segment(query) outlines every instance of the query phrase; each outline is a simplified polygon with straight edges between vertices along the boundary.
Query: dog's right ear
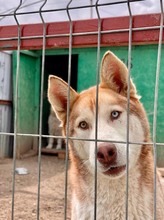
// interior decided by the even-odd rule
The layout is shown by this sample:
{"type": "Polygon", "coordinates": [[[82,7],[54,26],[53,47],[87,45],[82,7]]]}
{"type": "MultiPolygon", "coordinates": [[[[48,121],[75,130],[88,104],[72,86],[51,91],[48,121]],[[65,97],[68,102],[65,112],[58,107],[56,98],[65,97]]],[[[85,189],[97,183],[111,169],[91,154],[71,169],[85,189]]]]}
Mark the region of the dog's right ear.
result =
{"type": "Polygon", "coordinates": [[[78,96],[78,93],[70,87],[68,87],[68,84],[60,78],[52,75],[49,76],[48,87],[48,99],[59,120],[63,123],[64,123],[66,119],[67,109],[67,103],[69,99],[70,101],[70,108],[75,101],[78,96]],[[68,97],[68,89],[70,89],[70,97],[68,97]]]}

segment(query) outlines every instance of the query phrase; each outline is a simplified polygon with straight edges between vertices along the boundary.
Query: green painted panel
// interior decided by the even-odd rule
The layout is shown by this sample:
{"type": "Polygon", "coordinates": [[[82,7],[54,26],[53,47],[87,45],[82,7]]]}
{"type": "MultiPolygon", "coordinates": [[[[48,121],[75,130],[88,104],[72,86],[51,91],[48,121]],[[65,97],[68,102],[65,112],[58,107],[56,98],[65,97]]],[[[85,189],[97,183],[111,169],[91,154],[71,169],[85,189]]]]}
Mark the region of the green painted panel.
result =
{"type": "MultiPolygon", "coordinates": [[[[22,53],[20,55],[19,82],[18,85],[18,113],[17,128],[17,132],[22,133],[33,134],[37,134],[38,132],[39,118],[39,110],[40,88],[40,58],[26,54],[22,53]]],[[[29,150],[34,148],[34,145],[36,145],[36,138],[32,137],[20,137],[19,135],[17,142],[17,156],[21,158],[21,155],[29,150]]],[[[15,51],[13,54],[13,64],[14,92],[14,96],[15,94],[15,86],[17,62],[16,53],[15,51]]]]}
{"type": "MultiPolygon", "coordinates": [[[[132,46],[132,64],[131,75],[137,87],[138,93],[142,96],[141,101],[143,103],[148,115],[149,121],[150,121],[151,131],[153,126],[154,104],[155,83],[157,62],[157,53],[158,49],[157,45],[142,45],[138,46],[132,46]]],[[[21,59],[21,77],[20,94],[21,108],[25,110],[25,112],[20,112],[20,129],[24,132],[28,132],[32,124],[37,124],[38,116],[38,108],[36,107],[39,101],[38,88],[38,84],[40,81],[39,73],[40,69],[40,64],[37,58],[30,58],[22,54],[21,59]],[[35,110],[37,117],[35,118],[31,115],[35,108],[35,110]],[[28,114],[29,124],[25,126],[27,117],[25,118],[28,114]],[[35,91],[34,94],[30,91],[35,91]],[[34,119],[35,123],[32,123],[34,119]]],[[[77,89],[79,92],[84,89],[96,84],[97,62],[97,48],[74,48],[72,51],[73,54],[78,54],[78,70],[77,89]]],[[[159,95],[158,103],[157,126],[157,142],[164,143],[164,122],[163,118],[164,106],[164,48],[162,48],[162,52],[160,73],[159,88],[158,87],[159,95]]],[[[114,52],[117,56],[127,64],[128,56],[128,49],[125,45],[120,47],[102,47],[100,51],[100,60],[104,53],[109,49],[114,52]]],[[[46,55],[61,55],[70,53],[68,49],[53,49],[46,51],[46,55]]],[[[157,150],[158,154],[158,165],[164,165],[164,147],[159,145],[157,150]]],[[[42,55],[41,51],[37,51],[38,56],[42,55]]],[[[45,85],[45,89],[47,88],[45,85]]]]}

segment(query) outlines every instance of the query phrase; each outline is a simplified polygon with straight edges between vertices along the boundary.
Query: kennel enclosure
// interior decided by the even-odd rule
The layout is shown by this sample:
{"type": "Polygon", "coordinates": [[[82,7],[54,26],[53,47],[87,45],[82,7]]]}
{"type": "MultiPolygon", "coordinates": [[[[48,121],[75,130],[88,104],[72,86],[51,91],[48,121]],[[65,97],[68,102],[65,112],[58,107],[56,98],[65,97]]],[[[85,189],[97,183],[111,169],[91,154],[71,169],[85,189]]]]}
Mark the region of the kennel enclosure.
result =
{"type": "MultiPolygon", "coordinates": [[[[41,49],[42,45],[42,24],[21,25],[21,32],[20,73],[20,93],[18,121],[18,133],[32,133],[37,134],[39,121],[39,102],[40,80],[42,53],[41,49]],[[26,115],[28,115],[29,122],[26,126],[26,115]]],[[[152,129],[153,117],[153,113],[156,65],[159,33],[158,28],[160,24],[160,14],[152,14],[150,15],[133,16],[133,41],[132,52],[131,69],[132,77],[137,86],[139,94],[142,96],[142,101],[147,111],[152,129]]],[[[75,68],[72,78],[74,78],[73,88],[79,91],[87,88],[96,83],[95,73],[97,68],[95,64],[96,56],[97,36],[96,38],[97,28],[97,19],[73,22],[73,45],[72,54],[77,57],[73,64],[75,68]]],[[[127,45],[128,43],[128,27],[129,17],[120,17],[116,18],[106,18],[101,20],[101,31],[102,35],[101,42],[101,58],[103,53],[109,49],[121,58],[123,62],[128,63],[127,45]]],[[[46,49],[45,54],[47,62],[54,56],[54,67],[56,62],[58,63],[57,56],[68,56],[69,51],[68,47],[69,39],[69,22],[48,23],[46,29],[46,49]]],[[[163,63],[164,59],[161,58],[160,72],[158,109],[157,120],[157,139],[159,143],[163,143],[164,122],[162,121],[164,108],[163,84],[164,78],[163,72],[164,67],[163,63]]],[[[17,43],[17,26],[7,27],[3,26],[1,32],[3,37],[0,43],[1,48],[16,49],[17,43]],[[10,28],[10,37],[8,34],[10,28]]],[[[26,153],[31,145],[36,151],[37,141],[35,137],[23,137],[23,145],[20,136],[20,154],[26,153]]],[[[68,76],[63,74],[63,70],[59,67],[55,74],[51,69],[45,73],[45,81],[44,92],[45,106],[48,104],[46,100],[47,84],[48,74],[63,76],[66,81],[68,76]]],[[[164,155],[163,148],[158,146],[158,162],[159,166],[163,166],[163,159],[164,155]]],[[[17,56],[15,51],[13,54],[13,68],[14,80],[16,74],[17,56]]],[[[45,118],[43,120],[47,130],[46,122],[48,115],[49,108],[45,107],[45,118]]],[[[67,70],[68,61],[65,65],[67,70]]],[[[163,47],[162,52],[163,55],[163,47]]]]}
{"type": "MultiPolygon", "coordinates": [[[[35,154],[38,154],[38,190],[37,211],[36,215],[38,220],[40,217],[40,184],[41,158],[42,138],[47,138],[46,129],[46,124],[48,112],[47,91],[47,79],[49,74],[56,74],[67,78],[69,84],[71,85],[71,78],[76,78],[72,85],[73,87],[80,91],[97,83],[97,77],[100,65],[100,60],[104,52],[109,49],[113,52],[126,63],[130,70],[131,75],[138,89],[139,94],[142,96],[142,101],[147,111],[150,122],[153,140],[154,151],[158,166],[164,166],[164,122],[163,118],[164,106],[164,82],[164,73],[163,44],[164,40],[163,33],[163,5],[162,1],[157,1],[160,6],[160,11],[158,14],[138,15],[132,15],[130,8],[132,1],[123,1],[118,4],[127,4],[129,15],[124,17],[102,18],[99,13],[99,8],[105,6],[110,6],[110,2],[101,4],[98,0],[92,6],[95,10],[97,14],[97,19],[82,20],[76,21],[71,19],[70,11],[76,9],[80,10],[84,7],[71,7],[71,0],[65,9],[61,8],[57,11],[65,11],[69,21],[65,22],[45,22],[42,14],[51,12],[43,9],[47,1],[43,1],[43,5],[38,10],[30,12],[40,15],[41,23],[37,24],[29,24],[23,25],[19,23],[19,17],[27,12],[19,12],[22,2],[22,0],[13,13],[3,15],[6,16],[11,16],[15,19],[16,25],[0,27],[0,49],[13,51],[12,56],[13,90],[13,96],[14,100],[13,105],[14,127],[13,132],[6,132],[3,129],[0,134],[13,137],[13,171],[17,158],[22,158],[24,154],[30,151],[35,154]],[[46,72],[46,63],[50,63],[53,56],[54,66],[59,58],[64,60],[65,55],[68,62],[64,62],[68,71],[62,75],[60,67],[56,73],[46,72]],[[73,74],[72,70],[72,64],[76,66],[73,74]]],[[[12,210],[11,217],[14,219],[14,207],[15,177],[13,173],[12,210]]],[[[66,173],[66,192],[64,214],[65,220],[67,215],[67,171],[66,173]]],[[[66,171],[68,168],[68,153],[67,148],[66,165],[66,171]]],[[[128,210],[128,202],[125,209],[128,210]]],[[[94,207],[96,211],[96,201],[94,207]]],[[[86,7],[91,8],[90,4],[86,7]]],[[[156,204],[154,201],[154,209],[156,204]]]]}

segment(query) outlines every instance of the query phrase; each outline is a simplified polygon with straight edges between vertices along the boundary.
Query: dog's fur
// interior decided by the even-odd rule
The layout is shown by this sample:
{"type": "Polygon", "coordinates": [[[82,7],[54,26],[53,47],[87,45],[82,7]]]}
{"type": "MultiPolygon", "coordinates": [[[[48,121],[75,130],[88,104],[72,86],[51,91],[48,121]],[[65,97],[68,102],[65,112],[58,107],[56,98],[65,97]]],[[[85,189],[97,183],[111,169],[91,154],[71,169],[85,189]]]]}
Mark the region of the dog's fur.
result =
{"type": "MultiPolygon", "coordinates": [[[[61,124],[54,111],[51,106],[50,111],[50,113],[48,119],[48,127],[49,135],[54,136],[62,136],[62,130],[60,126],[60,124],[61,124]]],[[[47,144],[46,148],[51,149],[53,148],[54,143],[54,139],[53,137],[49,137],[48,140],[48,146],[47,144]]],[[[62,149],[62,140],[61,138],[57,138],[56,143],[57,141],[56,148],[57,150],[62,149]]]]}
{"type": "MultiPolygon", "coordinates": [[[[93,219],[94,213],[94,198],[95,194],[94,189],[95,163],[95,158],[97,161],[97,220],[125,220],[126,210],[126,191],[127,143],[127,104],[128,82],[128,72],[127,68],[112,52],[108,51],[103,57],[100,71],[101,77],[101,81],[98,90],[98,119],[96,124],[96,87],[93,87],[79,94],[70,87],[70,96],[69,135],[71,137],[78,138],[78,140],[70,139],[69,146],[71,165],[70,171],[72,187],[72,220],[89,220],[93,219]],[[95,137],[99,138],[97,143],[94,142],[95,137]],[[82,139],[92,139],[92,141],[86,141],[82,139]],[[96,145],[97,151],[95,149],[96,145]]],[[[129,161],[128,165],[129,173],[128,184],[128,220],[153,220],[154,187],[153,183],[154,175],[154,170],[152,150],[152,146],[147,144],[142,144],[151,142],[150,135],[149,126],[146,114],[137,94],[135,86],[130,79],[130,86],[129,129],[129,161]]],[[[62,123],[64,136],[66,135],[67,121],[67,117],[66,113],[68,98],[68,85],[58,77],[50,76],[49,81],[48,98],[59,119],[62,123]]],[[[156,182],[157,183],[156,220],[164,220],[164,199],[158,171],[156,182]]]]}

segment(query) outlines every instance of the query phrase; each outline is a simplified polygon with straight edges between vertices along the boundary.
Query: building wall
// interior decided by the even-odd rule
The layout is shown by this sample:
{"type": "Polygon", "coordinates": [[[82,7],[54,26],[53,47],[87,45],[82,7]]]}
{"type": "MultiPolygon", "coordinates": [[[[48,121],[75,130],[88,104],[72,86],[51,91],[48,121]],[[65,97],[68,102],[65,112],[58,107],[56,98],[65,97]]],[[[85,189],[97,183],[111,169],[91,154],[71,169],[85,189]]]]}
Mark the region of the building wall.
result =
{"type": "MultiPolygon", "coordinates": [[[[131,74],[131,75],[137,87],[138,93],[142,96],[141,101],[144,105],[150,122],[151,130],[152,132],[154,104],[155,83],[156,75],[157,55],[158,49],[157,45],[140,45],[132,47],[131,74]]],[[[96,81],[97,65],[97,49],[93,47],[94,48],[73,48],[72,53],[74,54],[78,54],[78,68],[77,85],[77,89],[79,92],[93,85],[95,85],[96,81]]],[[[161,67],[159,85],[158,113],[157,118],[157,142],[160,143],[164,142],[164,122],[163,118],[164,106],[164,59],[162,55],[161,60],[161,67]]],[[[127,46],[113,46],[109,47],[102,47],[100,51],[102,57],[105,52],[110,49],[112,51],[122,60],[127,64],[128,60],[128,50],[127,46]]],[[[53,49],[49,50],[46,50],[46,55],[55,55],[68,54],[68,49],[53,49]]],[[[164,164],[163,160],[164,156],[164,151],[163,147],[159,145],[157,149],[158,153],[158,164],[160,165],[164,164]]],[[[35,65],[33,64],[26,65],[26,72],[29,67],[28,73],[33,77],[32,74],[38,74],[39,63],[37,60],[36,67],[37,71],[31,71],[30,67],[35,65]]],[[[22,87],[22,94],[25,94],[33,90],[32,87],[29,91],[28,86],[22,87]],[[23,91],[24,89],[27,91],[23,91]]],[[[34,78],[38,89],[40,83],[39,78],[34,78]]],[[[41,59],[41,51],[36,51],[35,54],[41,59]]],[[[30,103],[30,98],[28,98],[26,106],[30,103]]],[[[26,120],[23,119],[21,123],[25,123],[26,120]]],[[[39,115],[39,111],[38,107],[36,111],[39,115]]],[[[164,49],[162,49],[162,54],[164,53],[164,49]]],[[[27,78],[30,84],[31,80],[27,78]]],[[[34,98],[39,100],[38,96],[34,98]]],[[[35,120],[36,124],[39,121],[35,120]]],[[[43,92],[46,94],[47,91],[43,92]]],[[[21,61],[23,66],[23,61],[21,61]]],[[[38,95],[36,92],[35,95],[38,95]]],[[[34,93],[32,96],[34,97],[34,93]]]]}

